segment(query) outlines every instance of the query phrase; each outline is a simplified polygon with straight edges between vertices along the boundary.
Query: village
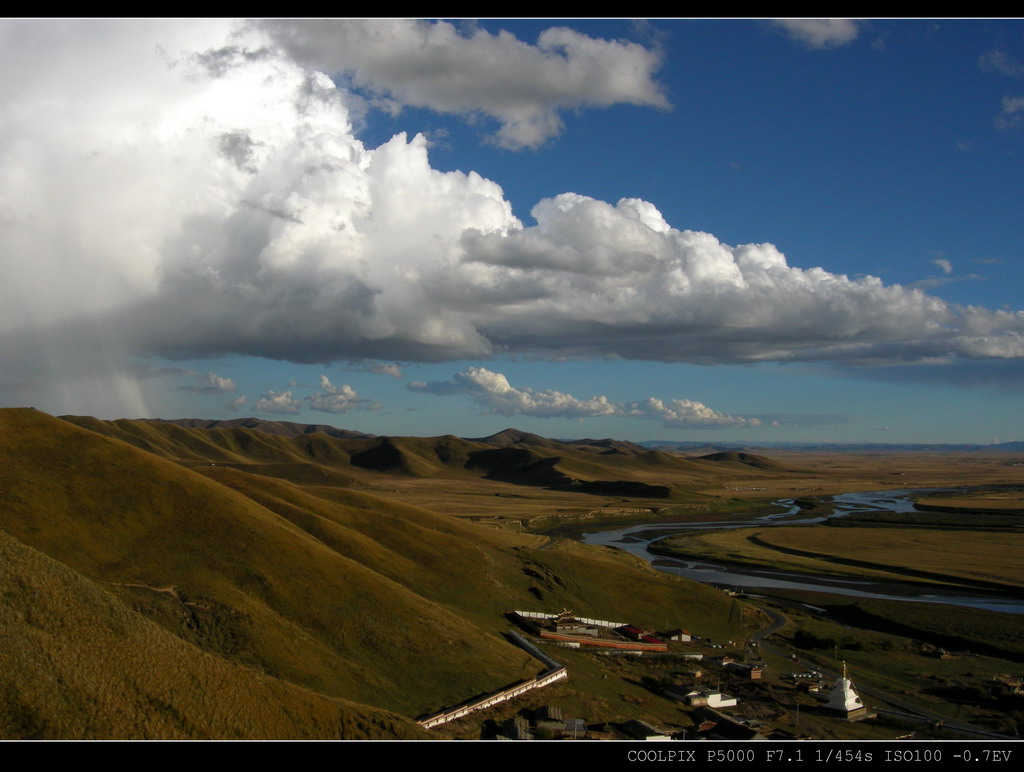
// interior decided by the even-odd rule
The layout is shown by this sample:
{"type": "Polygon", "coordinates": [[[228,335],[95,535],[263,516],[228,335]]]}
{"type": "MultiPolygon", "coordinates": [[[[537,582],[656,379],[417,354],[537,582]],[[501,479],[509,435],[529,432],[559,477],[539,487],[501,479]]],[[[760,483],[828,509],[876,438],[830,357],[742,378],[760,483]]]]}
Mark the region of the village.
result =
{"type": "MultiPolygon", "coordinates": [[[[489,719],[480,730],[483,739],[510,740],[633,740],[656,741],[689,740],[784,740],[801,739],[796,733],[755,715],[763,715],[764,710],[750,711],[751,707],[770,698],[765,686],[768,666],[760,654],[758,640],[717,642],[681,628],[656,631],[642,629],[629,623],[579,617],[567,609],[557,613],[516,610],[504,614],[519,630],[510,630],[507,637],[542,663],[545,669],[535,678],[517,682],[499,691],[477,697],[419,720],[424,729],[436,727],[509,701],[568,678],[570,670],[549,652],[551,648],[577,650],[607,657],[655,658],[670,666],[671,677],[647,686],[660,698],[678,703],[691,717],[692,725],[682,729],[639,719],[611,722],[563,715],[563,709],[549,704],[524,708],[499,723],[489,719]]],[[[811,712],[848,723],[877,717],[863,704],[843,663],[839,677],[831,681],[818,670],[783,673],[772,679],[772,692],[786,691],[812,701],[811,712]]]]}

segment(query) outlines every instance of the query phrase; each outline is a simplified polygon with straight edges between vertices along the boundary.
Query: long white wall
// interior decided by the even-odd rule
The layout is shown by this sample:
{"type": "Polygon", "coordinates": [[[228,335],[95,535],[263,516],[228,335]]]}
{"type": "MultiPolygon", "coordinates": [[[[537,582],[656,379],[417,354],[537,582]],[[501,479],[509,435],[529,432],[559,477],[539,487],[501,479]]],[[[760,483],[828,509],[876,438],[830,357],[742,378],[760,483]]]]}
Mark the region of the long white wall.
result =
{"type": "Polygon", "coordinates": [[[518,683],[503,690],[451,709],[437,713],[416,723],[425,728],[431,728],[464,716],[471,712],[489,707],[508,700],[533,689],[540,688],[556,681],[566,678],[568,674],[566,668],[563,666],[558,669],[549,671],[541,676],[527,681],[518,683]]]}
{"type": "Polygon", "coordinates": [[[513,641],[547,666],[549,670],[537,677],[514,684],[500,691],[492,693],[450,709],[436,713],[417,722],[421,727],[431,728],[461,717],[473,711],[483,709],[515,697],[527,691],[545,686],[568,676],[567,668],[547,655],[517,632],[512,629],[509,634],[513,641]]]}
{"type": "MultiPolygon", "coordinates": [[[[602,627],[609,627],[613,628],[629,625],[625,622],[616,622],[579,617],[573,617],[584,623],[602,627]]],[[[515,610],[513,613],[517,614],[522,617],[532,619],[552,619],[559,615],[555,614],[540,612],[532,612],[515,610]]]]}

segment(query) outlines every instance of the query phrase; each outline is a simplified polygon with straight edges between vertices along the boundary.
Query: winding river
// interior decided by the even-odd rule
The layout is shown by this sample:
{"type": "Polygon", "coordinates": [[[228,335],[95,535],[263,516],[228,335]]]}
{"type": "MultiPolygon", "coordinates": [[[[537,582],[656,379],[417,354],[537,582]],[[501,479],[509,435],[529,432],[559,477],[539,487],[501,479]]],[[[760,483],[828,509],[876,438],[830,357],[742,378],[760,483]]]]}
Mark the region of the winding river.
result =
{"type": "Polygon", "coordinates": [[[888,581],[782,571],[745,566],[700,562],[651,554],[647,548],[651,543],[671,535],[690,530],[731,529],[770,525],[789,525],[821,522],[829,518],[870,511],[914,512],[912,497],[937,491],[931,489],[847,493],[833,496],[834,512],[827,517],[799,518],[800,509],[790,498],[774,502],[785,510],[771,515],[739,520],[676,523],[664,522],[637,525],[609,530],[585,531],[574,536],[585,543],[617,547],[649,561],[657,569],[705,583],[749,590],[793,589],[825,592],[858,597],[951,604],[1007,613],[1024,614],[1024,598],[964,591],[956,593],[934,592],[923,583],[888,581]]]}

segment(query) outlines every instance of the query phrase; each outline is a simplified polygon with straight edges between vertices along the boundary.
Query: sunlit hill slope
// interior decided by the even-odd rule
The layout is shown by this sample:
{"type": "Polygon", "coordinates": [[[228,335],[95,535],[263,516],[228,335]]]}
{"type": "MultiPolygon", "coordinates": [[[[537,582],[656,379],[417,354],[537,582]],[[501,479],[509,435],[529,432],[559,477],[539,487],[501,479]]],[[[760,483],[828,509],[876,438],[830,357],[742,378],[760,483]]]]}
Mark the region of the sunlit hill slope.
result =
{"type": "Polygon", "coordinates": [[[564,542],[542,550],[543,537],[494,529],[385,497],[377,482],[386,475],[487,486],[491,479],[560,486],[625,481],[644,494],[643,469],[673,460],[637,452],[615,465],[601,448],[557,454],[550,448],[505,448],[521,454],[513,464],[493,455],[503,448],[454,438],[344,438],[317,433],[284,435],[243,427],[205,429],[164,422],[58,419],[31,409],[0,410],[0,634],[7,664],[0,675],[0,737],[428,737],[411,719],[537,673],[540,664],[504,639],[501,612],[512,607],[569,607],[594,616],[628,612],[640,625],[662,623],[666,607],[685,601],[691,614],[717,615],[725,600],[700,586],[670,581],[622,553],[564,542]]]}

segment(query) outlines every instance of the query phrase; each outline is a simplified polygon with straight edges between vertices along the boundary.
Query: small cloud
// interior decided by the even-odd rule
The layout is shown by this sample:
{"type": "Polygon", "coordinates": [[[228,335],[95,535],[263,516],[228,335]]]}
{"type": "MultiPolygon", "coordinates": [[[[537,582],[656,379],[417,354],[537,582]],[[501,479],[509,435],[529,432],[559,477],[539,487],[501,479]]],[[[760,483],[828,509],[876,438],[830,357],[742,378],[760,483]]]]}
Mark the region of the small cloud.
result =
{"type": "Polygon", "coordinates": [[[397,378],[401,378],[403,375],[401,368],[397,365],[392,363],[388,364],[381,363],[380,364],[369,368],[369,371],[374,373],[386,375],[397,378]]]}
{"type": "Polygon", "coordinates": [[[1024,96],[1011,97],[1007,96],[1002,98],[1002,112],[996,117],[995,122],[996,127],[1000,129],[1008,129],[1020,125],[1024,111],[1024,96]]]}
{"type": "Polygon", "coordinates": [[[269,389],[268,393],[263,395],[253,404],[252,409],[255,412],[278,414],[298,414],[303,401],[294,399],[291,391],[277,392],[269,389]]]}
{"type": "Polygon", "coordinates": [[[771,21],[775,25],[783,29],[794,39],[812,48],[818,49],[841,46],[851,42],[859,35],[859,29],[855,21],[848,19],[779,19],[771,21]]]}
{"type": "Polygon", "coordinates": [[[237,412],[241,410],[247,403],[247,398],[243,394],[237,398],[231,401],[228,405],[228,409],[237,412]]]}
{"type": "Polygon", "coordinates": [[[956,139],[956,145],[958,149],[964,152],[967,152],[971,150],[971,145],[970,141],[962,139],[956,139]]]}
{"type": "Polygon", "coordinates": [[[979,59],[979,66],[982,71],[1002,74],[1012,78],[1024,78],[1024,64],[1005,51],[995,49],[984,53],[979,59]]]}
{"type": "MultiPolygon", "coordinates": [[[[322,391],[303,398],[295,397],[291,388],[278,392],[271,389],[252,405],[252,411],[257,412],[290,415],[298,414],[302,408],[307,407],[311,410],[336,414],[348,413],[354,410],[381,410],[381,403],[361,398],[353,388],[346,384],[335,386],[326,375],[320,375],[320,382],[322,391]]],[[[231,403],[233,409],[239,409],[247,403],[244,396],[231,403]]],[[[300,385],[294,380],[289,383],[292,388],[300,385]]]]}
{"type": "Polygon", "coordinates": [[[888,46],[889,31],[884,31],[876,36],[874,40],[872,40],[871,45],[875,50],[882,51],[887,50],[888,46]]]}
{"type": "Polygon", "coordinates": [[[208,373],[204,374],[196,373],[188,373],[196,378],[196,386],[181,386],[182,390],[187,391],[192,391],[198,394],[219,394],[228,393],[235,390],[233,381],[229,378],[222,378],[215,373],[208,373]]]}
{"type": "Polygon", "coordinates": [[[379,405],[375,408],[369,406],[369,401],[360,399],[356,391],[346,384],[335,387],[326,375],[320,375],[320,381],[323,393],[314,394],[307,398],[310,409],[335,414],[347,413],[355,409],[379,409],[379,405]]]}
{"type": "Polygon", "coordinates": [[[949,260],[941,258],[930,261],[934,265],[938,267],[946,274],[951,274],[953,270],[953,266],[949,260]]]}
{"type": "Polygon", "coordinates": [[[402,378],[403,374],[402,369],[396,364],[379,362],[371,364],[364,364],[356,366],[351,366],[346,369],[385,375],[397,378],[402,378]]]}

